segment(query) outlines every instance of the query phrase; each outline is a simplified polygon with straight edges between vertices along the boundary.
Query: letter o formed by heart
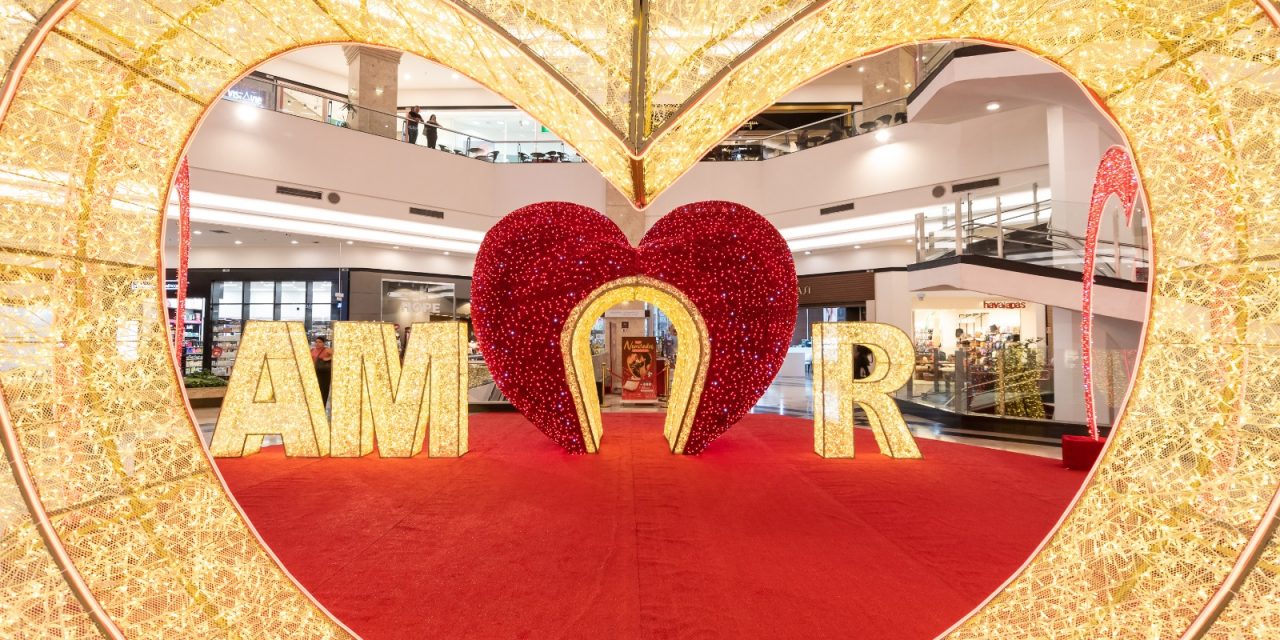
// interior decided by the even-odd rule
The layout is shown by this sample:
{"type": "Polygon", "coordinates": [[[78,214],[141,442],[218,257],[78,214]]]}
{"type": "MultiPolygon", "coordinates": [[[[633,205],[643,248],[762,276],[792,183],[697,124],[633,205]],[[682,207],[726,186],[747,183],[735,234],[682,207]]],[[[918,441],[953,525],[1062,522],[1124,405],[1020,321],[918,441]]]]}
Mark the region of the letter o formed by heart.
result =
{"type": "MultiPolygon", "coordinates": [[[[705,350],[709,360],[694,379],[691,390],[671,389],[672,395],[692,392],[690,426],[675,453],[699,454],[752,407],[774,379],[786,355],[796,322],[797,294],[795,266],[787,243],[767,220],[742,204],[711,200],[679,207],[658,221],[634,248],[614,223],[595,210],[571,203],[545,202],[523,207],[506,216],[488,232],[477,256],[472,291],[472,319],[476,338],[495,383],[515,407],[539,429],[571,453],[595,451],[567,366],[566,324],[584,301],[616,282],[649,281],[693,305],[699,328],[705,327],[705,350]]],[[[679,335],[678,359],[694,357],[694,337],[679,335]]]]}

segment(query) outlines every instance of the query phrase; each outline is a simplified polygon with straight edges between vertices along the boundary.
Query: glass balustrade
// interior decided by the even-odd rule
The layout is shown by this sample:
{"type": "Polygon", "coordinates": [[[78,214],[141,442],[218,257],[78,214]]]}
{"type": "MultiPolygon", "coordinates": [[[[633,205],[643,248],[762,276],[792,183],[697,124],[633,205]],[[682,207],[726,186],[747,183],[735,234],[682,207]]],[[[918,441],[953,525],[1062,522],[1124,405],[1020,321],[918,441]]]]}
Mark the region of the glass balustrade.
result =
{"type": "MultiPolygon", "coordinates": [[[[955,194],[949,204],[916,214],[915,230],[916,262],[924,262],[961,255],[980,255],[1079,272],[1083,270],[1085,254],[1084,228],[1066,230],[1063,224],[1054,224],[1054,202],[1048,189],[1036,184],[1002,188],[999,193],[977,194],[973,193],[955,194]]],[[[1130,222],[1124,222],[1122,214],[1113,203],[1104,213],[1095,252],[1095,275],[1136,282],[1146,282],[1149,276],[1150,254],[1145,227],[1145,211],[1140,203],[1130,222]]],[[[1073,227],[1083,224],[1084,212],[1064,218],[1074,222],[1073,227]]]]}

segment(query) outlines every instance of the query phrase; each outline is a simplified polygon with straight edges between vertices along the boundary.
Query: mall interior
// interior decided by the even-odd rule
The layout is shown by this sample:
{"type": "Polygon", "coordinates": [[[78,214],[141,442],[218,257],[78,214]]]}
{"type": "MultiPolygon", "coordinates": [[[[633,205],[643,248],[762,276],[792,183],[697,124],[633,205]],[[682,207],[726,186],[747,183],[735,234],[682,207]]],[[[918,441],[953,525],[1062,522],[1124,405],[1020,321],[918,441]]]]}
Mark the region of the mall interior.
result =
{"type": "Polygon", "coordinates": [[[937,3],[923,32],[887,4],[644,1],[568,9],[559,2],[206,3],[0,2],[6,74],[0,89],[0,320],[0,428],[5,454],[0,491],[0,637],[483,638],[1264,638],[1280,634],[1280,461],[1275,257],[1280,246],[1280,25],[1269,0],[1101,8],[1089,3],[937,3]]]}

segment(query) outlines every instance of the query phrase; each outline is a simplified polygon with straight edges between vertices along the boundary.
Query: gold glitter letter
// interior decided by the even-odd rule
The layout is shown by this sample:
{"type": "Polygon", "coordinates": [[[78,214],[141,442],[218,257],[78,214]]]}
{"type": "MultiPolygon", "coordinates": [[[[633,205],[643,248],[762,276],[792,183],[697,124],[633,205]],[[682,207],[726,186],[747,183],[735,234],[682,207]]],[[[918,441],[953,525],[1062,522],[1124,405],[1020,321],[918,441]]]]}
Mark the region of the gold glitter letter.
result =
{"type": "Polygon", "coordinates": [[[281,435],[287,456],[317,457],[329,454],[327,423],[314,368],[311,362],[303,323],[247,321],[238,353],[210,447],[214,457],[238,457],[259,452],[264,435],[281,435]]]}
{"type": "Polygon", "coordinates": [[[430,429],[429,455],[433,457],[458,457],[467,452],[466,357],[466,324],[456,322],[438,322],[413,325],[402,366],[394,326],[383,323],[337,322],[334,328],[334,361],[332,443],[334,456],[356,457],[371,454],[376,439],[380,457],[410,457],[421,452],[424,438],[430,429]]]}
{"type": "Polygon", "coordinates": [[[881,453],[892,458],[918,458],[922,457],[900,411],[890,395],[905,384],[911,376],[914,348],[908,336],[898,328],[887,324],[863,322],[815,323],[812,330],[815,422],[815,452],[826,458],[854,458],[854,404],[861,406],[866,413],[881,453]],[[854,351],[859,344],[871,350],[874,364],[868,376],[862,379],[854,380],[854,351]]]}

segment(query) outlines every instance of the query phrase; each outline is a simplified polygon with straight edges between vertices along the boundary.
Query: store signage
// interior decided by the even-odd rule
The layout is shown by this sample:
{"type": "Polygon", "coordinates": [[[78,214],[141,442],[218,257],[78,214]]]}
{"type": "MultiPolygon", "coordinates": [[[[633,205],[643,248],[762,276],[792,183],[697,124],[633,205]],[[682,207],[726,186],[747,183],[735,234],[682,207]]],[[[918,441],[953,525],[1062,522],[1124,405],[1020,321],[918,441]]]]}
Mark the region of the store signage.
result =
{"type": "Polygon", "coordinates": [[[991,301],[983,300],[983,309],[1025,309],[1028,304],[1024,301],[991,301]]]}
{"type": "Polygon", "coordinates": [[[605,312],[605,317],[610,318],[643,318],[647,317],[647,311],[643,309],[616,309],[605,312]]]}
{"type": "Polygon", "coordinates": [[[623,367],[622,375],[622,402],[657,402],[656,376],[657,362],[656,337],[648,337],[622,337],[621,342],[621,351],[623,367]]]}
{"type": "Polygon", "coordinates": [[[468,449],[467,386],[467,329],[465,323],[449,322],[420,323],[411,328],[402,362],[394,325],[374,322],[335,322],[331,367],[332,421],[326,418],[317,372],[302,322],[248,321],[245,326],[240,348],[209,449],[215,457],[240,457],[258,452],[266,435],[280,436],[287,456],[304,457],[355,457],[367,455],[377,448],[381,457],[410,457],[420,453],[426,439],[430,457],[459,457],[468,449]]]}

